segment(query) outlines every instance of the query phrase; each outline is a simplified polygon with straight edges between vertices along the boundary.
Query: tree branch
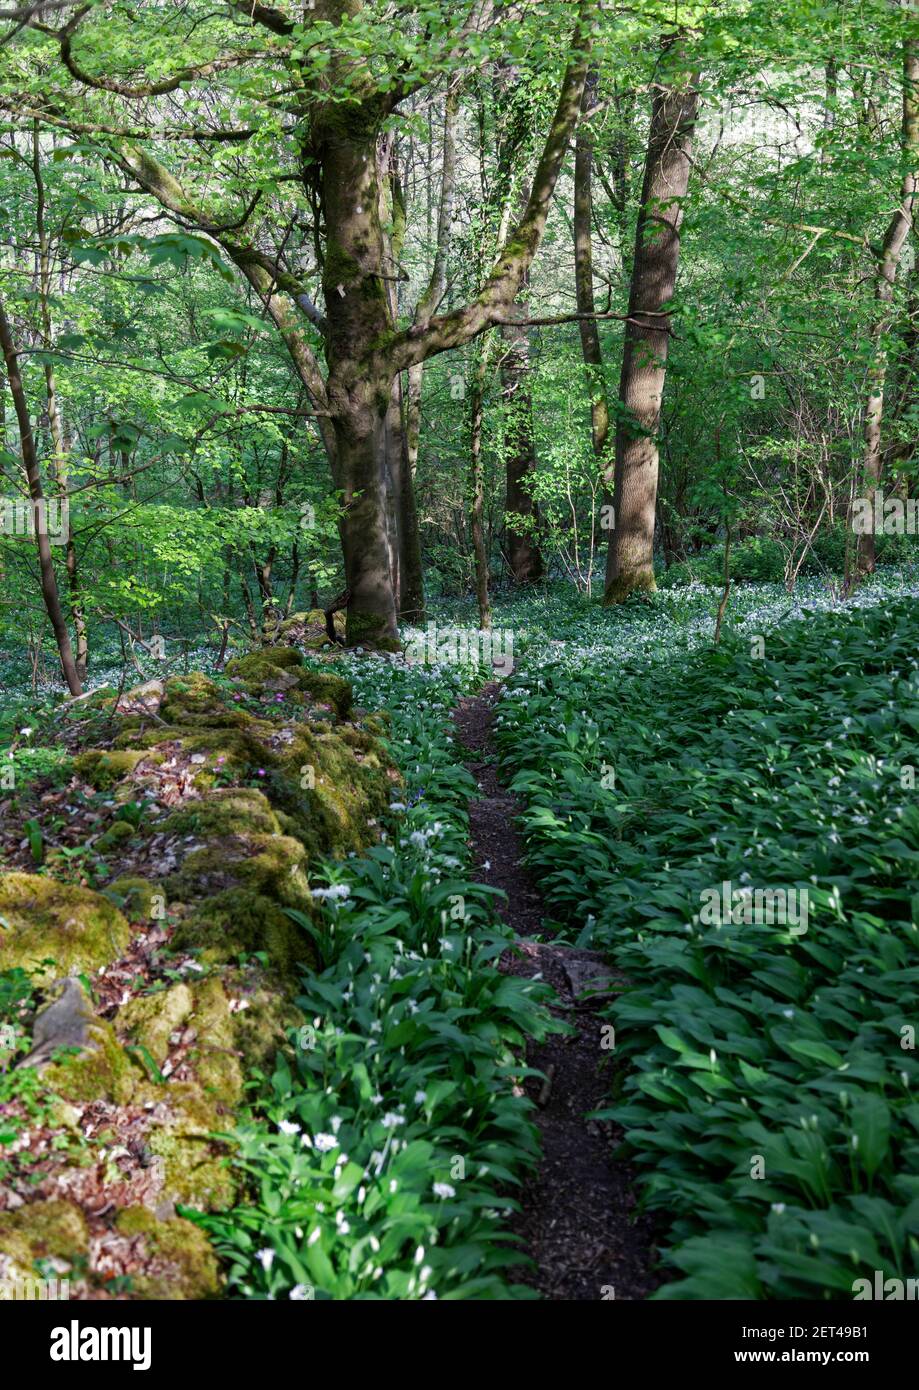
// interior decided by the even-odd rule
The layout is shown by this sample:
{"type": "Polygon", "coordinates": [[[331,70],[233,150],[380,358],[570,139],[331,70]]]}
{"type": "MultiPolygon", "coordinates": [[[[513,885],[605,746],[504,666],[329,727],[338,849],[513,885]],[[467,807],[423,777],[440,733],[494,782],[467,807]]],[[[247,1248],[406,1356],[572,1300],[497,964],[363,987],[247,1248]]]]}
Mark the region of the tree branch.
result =
{"type": "Polygon", "coordinates": [[[432,318],[425,324],[415,324],[393,337],[380,353],[380,366],[398,372],[439,353],[465,344],[509,313],[541,241],[555,187],[570,140],[578,120],[588,65],[591,29],[597,14],[597,0],[579,0],[578,16],[560,96],[532,184],[532,190],[521,219],[503,249],[480,295],[474,302],[445,315],[432,318]]]}

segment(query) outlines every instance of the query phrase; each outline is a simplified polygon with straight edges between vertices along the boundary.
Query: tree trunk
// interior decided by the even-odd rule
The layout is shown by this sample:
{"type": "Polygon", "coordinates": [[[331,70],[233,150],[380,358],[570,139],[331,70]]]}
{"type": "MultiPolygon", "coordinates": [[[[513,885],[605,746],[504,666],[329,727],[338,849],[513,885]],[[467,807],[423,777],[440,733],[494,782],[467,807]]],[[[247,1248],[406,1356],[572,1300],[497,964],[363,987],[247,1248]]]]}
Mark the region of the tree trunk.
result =
{"type": "Polygon", "coordinates": [[[312,133],[322,172],[320,192],[327,233],[323,273],[327,323],[326,351],[329,373],[326,389],[334,434],[338,485],[344,491],[344,513],[340,525],[348,597],[348,644],[395,646],[398,635],[395,556],[397,543],[390,506],[390,442],[393,430],[393,373],[369,373],[363,359],[368,344],[388,338],[394,327],[388,280],[394,273],[380,216],[383,198],[378,154],[379,122],[369,119],[364,109],[328,108],[312,133]]]}
{"type": "MultiPolygon", "coordinates": [[[[654,590],[653,549],[659,457],[657,440],[669,342],[669,317],[664,307],[672,298],[678,268],[682,203],[688,188],[692,141],[699,100],[692,79],[678,76],[655,89],[634,253],[619,396],[622,409],[617,421],[614,478],[615,517],[607,558],[605,604],[619,603],[635,591],[654,590]]],[[[663,48],[679,57],[679,47],[666,40],[663,48]]]]}
{"type": "MultiPolygon", "coordinates": [[[[504,347],[500,371],[505,422],[506,480],[506,513],[522,518],[524,524],[518,528],[508,522],[506,534],[507,558],[512,577],[517,584],[537,582],[544,574],[544,563],[535,532],[538,510],[529,485],[536,472],[537,460],[530,375],[529,329],[513,323],[503,325],[501,331],[504,347]]],[[[526,313],[525,305],[514,306],[522,316],[526,313]]]]}
{"type": "MultiPolygon", "coordinates": [[[[873,357],[868,376],[868,389],[863,428],[862,485],[871,502],[870,515],[875,515],[873,494],[880,488],[883,470],[882,431],[887,370],[887,354],[883,341],[891,326],[891,306],[901,253],[913,223],[913,212],[919,180],[919,47],[915,40],[904,40],[903,56],[902,145],[906,167],[901,186],[901,203],[893,217],[882,244],[875,286],[875,300],[878,310],[871,334],[873,357]]],[[[865,529],[858,534],[856,569],[860,576],[873,572],[876,562],[876,540],[873,530],[865,529]]]]}
{"type": "Polygon", "coordinates": [[[0,299],[0,344],[6,368],[8,382],[16,413],[23,460],[33,507],[34,532],[38,551],[42,595],[58,648],[63,674],[70,693],[75,696],[82,694],[82,685],[72,650],[70,638],[59,595],[47,523],[46,505],[29,413],[19,366],[18,357],[3,304],[0,299]]]}
{"type": "Polygon", "coordinates": [[[484,403],[484,390],[487,368],[489,341],[487,338],[480,346],[470,397],[471,526],[474,560],[475,585],[480,629],[491,629],[489,587],[489,565],[484,526],[485,500],[485,482],[482,446],[484,403]]]}
{"type": "MultiPolygon", "coordinates": [[[[51,264],[45,220],[45,193],[42,173],[38,121],[33,123],[32,166],[36,190],[36,230],[38,243],[39,287],[42,329],[42,344],[46,353],[50,352],[53,338],[51,312],[51,264]]],[[[69,448],[65,432],[54,364],[50,357],[44,364],[47,415],[53,453],[53,473],[58,499],[62,507],[69,506],[68,462],[69,448]]],[[[83,602],[74,537],[68,521],[65,551],[65,568],[76,641],[75,665],[79,681],[85,682],[88,664],[88,629],[83,602]]]]}
{"type": "MultiPolygon", "coordinates": [[[[576,305],[579,314],[589,316],[595,313],[592,246],[592,211],[593,134],[589,126],[582,121],[577,133],[574,184],[574,227],[576,305]]],[[[599,329],[595,317],[582,317],[579,321],[580,338],[590,398],[592,444],[602,477],[604,503],[610,505],[613,486],[613,459],[610,454],[610,418],[599,329]]],[[[597,72],[591,69],[587,77],[582,104],[582,116],[588,116],[597,104],[597,72]]]]}
{"type": "MultiPolygon", "coordinates": [[[[424,596],[420,546],[414,487],[420,439],[422,388],[424,365],[422,361],[408,368],[404,406],[405,442],[403,511],[411,510],[408,533],[417,541],[417,554],[406,545],[403,555],[404,573],[400,616],[417,623],[424,621],[424,596]]],[[[444,110],[441,180],[434,258],[429,283],[415,309],[414,322],[421,325],[427,323],[443,302],[447,281],[447,262],[455,196],[456,168],[456,123],[459,100],[458,91],[447,93],[444,110]]]]}

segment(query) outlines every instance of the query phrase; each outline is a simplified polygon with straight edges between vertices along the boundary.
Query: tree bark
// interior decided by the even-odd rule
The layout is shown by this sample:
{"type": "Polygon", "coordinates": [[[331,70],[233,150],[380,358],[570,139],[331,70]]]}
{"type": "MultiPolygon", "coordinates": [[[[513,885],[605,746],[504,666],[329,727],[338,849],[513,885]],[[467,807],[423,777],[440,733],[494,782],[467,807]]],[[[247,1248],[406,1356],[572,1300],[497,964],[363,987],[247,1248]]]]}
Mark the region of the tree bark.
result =
{"type": "MultiPolygon", "coordinates": [[[[672,298],[678,268],[683,201],[689,184],[691,148],[699,100],[692,77],[677,77],[661,83],[654,95],[634,253],[619,394],[621,409],[617,420],[614,477],[615,516],[607,556],[605,605],[622,602],[633,592],[654,590],[653,549],[659,460],[658,433],[669,343],[669,317],[664,307],[672,298]]],[[[667,39],[663,50],[679,57],[679,45],[667,39]]]]}

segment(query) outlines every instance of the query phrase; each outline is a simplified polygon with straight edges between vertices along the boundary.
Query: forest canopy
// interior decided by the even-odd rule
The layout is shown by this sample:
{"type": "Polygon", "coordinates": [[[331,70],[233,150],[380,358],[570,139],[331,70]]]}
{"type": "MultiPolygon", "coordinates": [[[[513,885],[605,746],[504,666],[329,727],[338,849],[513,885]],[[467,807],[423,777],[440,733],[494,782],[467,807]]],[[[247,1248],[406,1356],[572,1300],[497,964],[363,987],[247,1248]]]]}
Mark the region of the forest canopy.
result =
{"type": "Polygon", "coordinates": [[[721,574],[714,548],[730,531],[738,573],[786,579],[815,568],[849,582],[903,542],[852,524],[879,486],[908,503],[915,404],[910,219],[916,148],[914,23],[910,9],[886,3],[778,8],[752,2],[708,5],[319,3],[302,7],[83,4],[10,10],[2,32],[3,309],[33,431],[34,483],[26,478],[12,400],[6,402],[4,538],[23,534],[28,492],[71,509],[69,540],[41,563],[30,547],[3,539],[4,615],[26,615],[34,650],[48,624],[78,647],[70,683],[87,668],[90,629],[219,640],[305,606],[347,609],[350,641],[394,641],[401,621],[423,618],[426,593],[476,591],[484,624],[491,584],[563,574],[591,593],[605,564],[607,602],[655,584],[655,571],[721,574]],[[55,576],[61,614],[47,617],[55,576]]]}

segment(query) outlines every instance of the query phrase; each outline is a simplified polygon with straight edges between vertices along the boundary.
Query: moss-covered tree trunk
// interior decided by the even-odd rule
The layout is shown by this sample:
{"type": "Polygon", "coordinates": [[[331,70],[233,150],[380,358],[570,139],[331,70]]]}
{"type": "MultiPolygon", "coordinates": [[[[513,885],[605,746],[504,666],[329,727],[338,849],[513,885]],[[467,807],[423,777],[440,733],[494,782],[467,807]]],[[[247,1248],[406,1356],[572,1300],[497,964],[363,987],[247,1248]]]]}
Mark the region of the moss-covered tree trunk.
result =
{"type": "MultiPolygon", "coordinates": [[[[688,190],[691,147],[699,100],[691,76],[674,75],[655,88],[636,237],[620,384],[614,474],[614,521],[607,558],[605,604],[619,603],[636,590],[654,590],[653,550],[659,461],[658,433],[669,343],[669,317],[665,309],[672,297],[678,268],[683,201],[688,190]]],[[[680,45],[669,40],[664,43],[664,62],[671,56],[679,59],[680,45]]]]}

